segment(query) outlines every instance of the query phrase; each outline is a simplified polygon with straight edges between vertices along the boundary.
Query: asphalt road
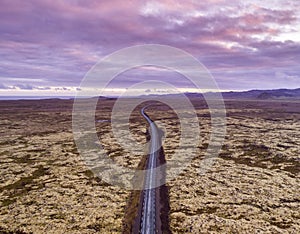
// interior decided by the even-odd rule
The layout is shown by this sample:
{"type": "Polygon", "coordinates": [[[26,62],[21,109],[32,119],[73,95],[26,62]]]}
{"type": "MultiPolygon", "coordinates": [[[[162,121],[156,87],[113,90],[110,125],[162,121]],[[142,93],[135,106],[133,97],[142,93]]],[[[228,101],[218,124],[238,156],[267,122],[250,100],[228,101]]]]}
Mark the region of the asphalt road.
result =
{"type": "Polygon", "coordinates": [[[156,217],[156,202],[158,202],[156,196],[156,191],[155,187],[156,177],[155,172],[153,169],[157,166],[157,162],[159,154],[160,142],[158,130],[157,126],[155,124],[144,111],[148,106],[141,109],[141,113],[145,119],[146,119],[150,126],[150,135],[151,137],[149,150],[149,158],[147,161],[147,165],[146,169],[148,169],[145,177],[144,186],[146,188],[151,188],[149,189],[143,189],[143,201],[141,221],[140,229],[140,233],[147,234],[157,233],[159,231],[157,226],[158,226],[156,221],[158,217],[156,217]]]}

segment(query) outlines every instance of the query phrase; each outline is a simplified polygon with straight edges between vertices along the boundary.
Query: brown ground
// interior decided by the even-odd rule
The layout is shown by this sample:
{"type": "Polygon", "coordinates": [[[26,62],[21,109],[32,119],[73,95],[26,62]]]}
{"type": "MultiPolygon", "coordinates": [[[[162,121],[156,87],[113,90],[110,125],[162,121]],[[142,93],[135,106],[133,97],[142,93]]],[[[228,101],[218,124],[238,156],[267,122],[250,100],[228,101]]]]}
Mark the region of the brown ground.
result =
{"type": "MultiPolygon", "coordinates": [[[[183,174],[170,183],[171,225],[172,231],[176,233],[188,232],[193,233],[300,233],[300,225],[299,168],[300,130],[300,104],[296,102],[282,102],[272,101],[268,102],[246,101],[242,102],[232,101],[227,101],[227,135],[223,149],[219,158],[209,172],[201,176],[197,174],[197,168],[208,142],[205,133],[209,127],[205,111],[199,111],[200,121],[203,125],[204,139],[199,147],[200,151],[199,156],[183,174]]],[[[165,144],[165,152],[172,151],[172,145],[165,144]]],[[[182,153],[189,153],[187,149],[182,153]]]]}
{"type": "MultiPolygon", "coordinates": [[[[224,147],[213,168],[201,177],[196,172],[208,144],[209,128],[209,115],[202,102],[197,103],[198,115],[200,120],[202,140],[199,145],[199,155],[181,175],[168,183],[170,198],[170,219],[171,231],[175,233],[300,233],[300,205],[299,192],[300,106],[299,102],[277,101],[258,101],[227,101],[227,135],[224,147]]],[[[20,232],[31,233],[120,233],[125,209],[129,196],[129,191],[111,186],[97,178],[86,167],[79,156],[73,139],[71,125],[71,115],[72,101],[52,100],[42,101],[0,101],[0,233],[20,232]]],[[[145,152],[125,152],[116,142],[112,135],[109,122],[96,123],[100,137],[110,157],[121,165],[136,168],[145,152]]],[[[178,145],[179,126],[175,114],[163,106],[158,106],[150,117],[158,120],[164,125],[166,132],[163,149],[168,160],[178,145]]],[[[132,115],[130,128],[137,141],[145,142],[146,125],[136,110],[132,115]]],[[[97,113],[96,119],[109,119],[113,100],[106,100],[97,113]]],[[[189,154],[189,147],[195,146],[195,141],[181,149],[181,154],[189,154]]]]}

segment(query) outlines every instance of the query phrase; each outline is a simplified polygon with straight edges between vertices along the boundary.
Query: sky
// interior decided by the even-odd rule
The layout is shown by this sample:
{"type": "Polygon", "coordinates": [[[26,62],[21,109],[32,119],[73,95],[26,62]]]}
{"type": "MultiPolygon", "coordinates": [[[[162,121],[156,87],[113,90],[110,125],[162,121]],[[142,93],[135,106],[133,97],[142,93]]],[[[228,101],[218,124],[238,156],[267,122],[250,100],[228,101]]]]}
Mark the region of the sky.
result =
{"type": "MultiPolygon", "coordinates": [[[[274,0],[233,0],[185,1],[163,0],[157,1],[125,0],[67,0],[63,1],[49,0],[0,0],[0,95],[72,95],[80,90],[80,82],[93,65],[109,54],[126,47],[147,44],[159,44],[171,46],[184,50],[199,60],[211,73],[221,90],[244,90],[257,89],[300,88],[300,0],[274,0]]],[[[117,93],[125,90],[132,80],[139,82],[151,79],[159,79],[163,76],[165,80],[182,89],[189,90],[189,84],[185,83],[177,73],[162,69],[147,69],[142,67],[127,71],[119,76],[108,91],[117,93]]],[[[155,91],[155,87],[149,87],[146,91],[155,91]]]]}

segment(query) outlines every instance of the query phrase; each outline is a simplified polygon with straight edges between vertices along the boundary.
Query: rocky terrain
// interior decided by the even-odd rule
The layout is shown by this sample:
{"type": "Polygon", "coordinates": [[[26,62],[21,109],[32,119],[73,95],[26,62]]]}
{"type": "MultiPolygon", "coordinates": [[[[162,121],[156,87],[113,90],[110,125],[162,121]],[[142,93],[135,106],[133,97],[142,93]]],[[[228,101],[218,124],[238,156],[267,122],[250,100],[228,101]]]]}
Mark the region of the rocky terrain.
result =
{"type": "MultiPolygon", "coordinates": [[[[207,146],[208,142],[205,136],[199,148],[199,155],[181,176],[170,182],[171,226],[173,233],[299,233],[300,227],[299,210],[300,206],[299,191],[299,182],[300,160],[299,156],[300,142],[299,104],[295,102],[289,103],[270,102],[266,103],[252,101],[240,103],[236,102],[227,102],[227,136],[221,154],[210,171],[201,176],[196,172],[204,155],[204,151],[207,146]]],[[[200,121],[207,130],[207,119],[200,116],[200,121]]],[[[167,156],[168,152],[166,144],[165,149],[167,156]]]]}
{"type": "Polygon", "coordinates": [[[45,100],[43,101],[17,101],[1,102],[1,109],[0,176],[0,194],[1,198],[0,227],[0,233],[94,233],[98,232],[105,233],[119,233],[122,229],[123,212],[126,202],[128,191],[111,186],[102,181],[89,170],[79,156],[73,138],[71,126],[71,119],[72,101],[45,100]]]}
{"type": "MultiPolygon", "coordinates": [[[[209,113],[204,103],[197,103],[197,112],[201,129],[201,140],[199,144],[192,142],[180,149],[178,147],[180,129],[177,118],[173,111],[163,105],[159,105],[151,110],[151,118],[159,121],[165,132],[164,149],[166,158],[171,160],[173,152],[178,149],[182,154],[189,154],[190,148],[196,146],[200,153],[185,170],[176,178],[168,183],[170,199],[170,225],[173,233],[300,233],[299,167],[300,131],[300,104],[296,101],[257,101],[243,101],[226,101],[227,113],[227,135],[220,155],[212,168],[203,175],[198,175],[198,169],[209,142],[210,122],[209,113]]],[[[72,134],[72,100],[45,100],[41,101],[0,101],[0,137],[0,233],[120,233],[130,191],[109,185],[94,175],[85,165],[78,153],[72,134]]],[[[145,152],[129,152],[122,149],[112,134],[109,119],[114,100],[104,100],[96,115],[96,126],[101,140],[108,155],[121,165],[135,168],[145,152]]],[[[145,143],[146,126],[137,109],[132,113],[130,120],[130,131],[138,142],[145,143]]]]}

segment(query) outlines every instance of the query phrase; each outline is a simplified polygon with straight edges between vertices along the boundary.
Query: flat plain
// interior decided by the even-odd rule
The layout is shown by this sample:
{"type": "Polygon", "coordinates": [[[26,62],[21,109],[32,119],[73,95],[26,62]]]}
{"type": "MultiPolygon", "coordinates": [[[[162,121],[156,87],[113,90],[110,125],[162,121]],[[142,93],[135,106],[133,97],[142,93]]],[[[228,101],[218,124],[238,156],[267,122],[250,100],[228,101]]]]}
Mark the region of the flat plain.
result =
{"type": "MultiPolygon", "coordinates": [[[[208,145],[210,132],[210,114],[204,101],[193,100],[201,129],[199,142],[193,142],[179,147],[180,133],[179,121],[174,111],[161,103],[149,108],[149,114],[152,119],[158,122],[165,133],[163,144],[166,160],[171,159],[176,150],[182,155],[189,154],[191,149],[197,147],[198,153],[189,166],[174,179],[168,182],[170,205],[170,228],[173,233],[300,233],[299,171],[300,167],[299,153],[300,149],[300,105],[298,100],[226,100],[227,124],[227,134],[221,151],[213,166],[205,174],[199,175],[198,170],[208,145]]],[[[131,191],[110,185],[92,173],[80,156],[73,138],[72,127],[72,100],[48,99],[50,100],[32,100],[0,101],[0,233],[119,233],[123,231],[124,215],[131,191]]],[[[122,138],[116,139],[112,133],[110,118],[114,99],[102,99],[96,113],[95,123],[99,138],[110,158],[120,165],[133,168],[137,167],[145,152],[140,150],[133,152],[126,150],[118,143],[122,138]]],[[[147,124],[140,114],[138,107],[132,112],[128,126],[135,140],[140,143],[146,143],[147,124]]]]}

